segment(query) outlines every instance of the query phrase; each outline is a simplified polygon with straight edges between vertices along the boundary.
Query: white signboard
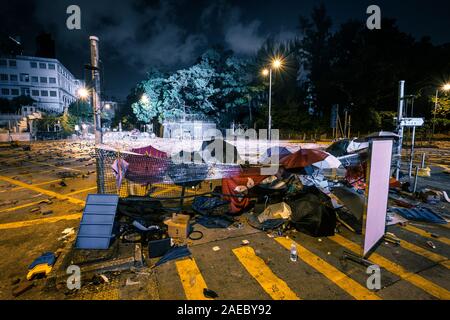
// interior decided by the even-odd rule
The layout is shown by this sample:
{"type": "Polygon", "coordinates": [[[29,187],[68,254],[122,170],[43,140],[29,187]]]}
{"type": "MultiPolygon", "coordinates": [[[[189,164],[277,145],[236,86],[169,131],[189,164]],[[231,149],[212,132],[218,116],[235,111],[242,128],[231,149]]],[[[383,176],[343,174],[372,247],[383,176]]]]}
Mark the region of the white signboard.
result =
{"type": "Polygon", "coordinates": [[[370,143],[370,155],[369,170],[366,189],[366,202],[363,225],[363,235],[364,239],[363,250],[363,257],[365,257],[384,236],[385,232],[387,209],[388,198],[391,167],[391,163],[393,144],[393,140],[375,140],[370,143]]]}
{"type": "Polygon", "coordinates": [[[401,121],[401,126],[406,127],[420,127],[424,125],[424,119],[422,118],[402,118],[401,121]]]}

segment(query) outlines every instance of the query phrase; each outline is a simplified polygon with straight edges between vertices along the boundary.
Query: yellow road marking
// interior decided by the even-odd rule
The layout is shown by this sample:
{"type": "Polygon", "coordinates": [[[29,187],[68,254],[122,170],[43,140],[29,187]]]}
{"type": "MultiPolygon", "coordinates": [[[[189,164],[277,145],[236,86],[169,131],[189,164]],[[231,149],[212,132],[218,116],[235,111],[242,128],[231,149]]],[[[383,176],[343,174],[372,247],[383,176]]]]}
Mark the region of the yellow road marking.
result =
{"type": "MultiPolygon", "coordinates": [[[[53,183],[59,182],[63,179],[61,177],[60,179],[52,180],[44,182],[33,184],[31,185],[36,186],[41,186],[53,183]]],[[[23,187],[16,187],[8,190],[6,190],[0,191],[0,193],[15,191],[26,189],[23,187]]],[[[38,172],[41,173],[43,172],[38,172]]]]}
{"type": "Polygon", "coordinates": [[[431,236],[432,233],[418,228],[411,225],[407,225],[404,227],[403,228],[413,233],[415,233],[423,237],[435,240],[441,242],[445,244],[450,245],[450,239],[447,238],[442,236],[438,238],[435,238],[431,236]]]}
{"type": "Polygon", "coordinates": [[[37,205],[44,200],[40,200],[40,201],[33,202],[17,206],[0,210],[0,213],[2,213],[14,211],[25,208],[32,206],[37,205]]]}
{"type": "Polygon", "coordinates": [[[212,300],[204,297],[203,291],[207,286],[194,259],[184,259],[186,260],[176,261],[176,266],[187,300],[212,300]]]}
{"type": "Polygon", "coordinates": [[[247,246],[233,249],[233,252],[237,257],[240,262],[245,268],[256,280],[267,293],[275,300],[301,300],[288,286],[283,280],[276,276],[260,257],[257,256],[253,248],[247,246]]]}
{"type": "Polygon", "coordinates": [[[327,278],[356,299],[359,300],[380,300],[380,297],[355,281],[345,274],[336,268],[291,239],[288,239],[284,237],[276,238],[275,239],[278,243],[288,250],[290,250],[293,242],[297,246],[298,258],[306,263],[316,270],[323,274],[327,278]]]}
{"type": "Polygon", "coordinates": [[[98,188],[96,187],[92,187],[88,188],[80,190],[66,194],[66,196],[70,196],[79,194],[83,193],[87,191],[95,190],[98,188]]]}
{"type": "Polygon", "coordinates": [[[49,196],[57,198],[57,199],[66,200],[70,202],[75,204],[84,205],[85,201],[74,198],[44,189],[16,180],[3,176],[0,175],[0,180],[2,180],[10,183],[39,193],[45,194],[49,196]]]}
{"type": "Polygon", "coordinates": [[[400,246],[405,249],[422,256],[434,262],[438,263],[442,265],[448,269],[450,269],[450,263],[449,259],[443,256],[430,251],[418,246],[408,242],[401,240],[400,246]]]}
{"type": "MultiPolygon", "coordinates": [[[[434,296],[440,299],[445,300],[450,300],[450,292],[445,289],[422,277],[406,270],[401,266],[395,263],[394,263],[378,254],[373,253],[370,258],[373,263],[381,267],[407,281],[411,283],[417,287],[434,296]]],[[[349,250],[355,252],[353,253],[359,254],[361,250],[360,246],[350,241],[339,235],[328,238],[349,250]]]]}
{"type": "Polygon", "coordinates": [[[64,220],[73,220],[80,219],[82,215],[80,214],[70,214],[72,215],[68,215],[53,217],[37,219],[23,221],[15,222],[0,224],[0,230],[8,229],[12,229],[19,228],[48,223],[52,223],[64,220]]]}
{"type": "Polygon", "coordinates": [[[53,165],[54,164],[44,163],[35,161],[27,160],[23,160],[26,162],[32,163],[40,165],[54,167],[59,169],[63,169],[69,171],[73,171],[82,172],[81,170],[65,167],[53,165]]]}

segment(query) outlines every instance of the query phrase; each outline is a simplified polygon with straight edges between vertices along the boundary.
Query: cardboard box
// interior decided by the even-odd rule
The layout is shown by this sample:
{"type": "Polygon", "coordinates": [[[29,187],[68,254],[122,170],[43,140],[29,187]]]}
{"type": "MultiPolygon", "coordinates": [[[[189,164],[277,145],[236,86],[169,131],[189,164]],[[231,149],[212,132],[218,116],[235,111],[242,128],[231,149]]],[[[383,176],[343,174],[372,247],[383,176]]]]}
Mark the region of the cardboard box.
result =
{"type": "Polygon", "coordinates": [[[190,226],[189,222],[190,218],[190,215],[174,214],[171,219],[169,219],[163,222],[168,226],[168,231],[169,237],[173,238],[175,240],[183,240],[181,241],[187,240],[188,236],[189,236],[190,226]]]}

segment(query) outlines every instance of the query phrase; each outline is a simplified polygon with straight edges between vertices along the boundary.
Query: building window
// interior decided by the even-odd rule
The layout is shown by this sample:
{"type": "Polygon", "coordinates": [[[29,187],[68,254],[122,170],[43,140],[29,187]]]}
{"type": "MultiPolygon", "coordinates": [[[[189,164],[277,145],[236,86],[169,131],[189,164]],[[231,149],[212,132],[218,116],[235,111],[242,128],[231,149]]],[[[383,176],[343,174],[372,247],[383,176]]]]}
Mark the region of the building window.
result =
{"type": "Polygon", "coordinates": [[[47,83],[47,78],[45,77],[40,77],[40,82],[43,83],[47,83]]]}
{"type": "Polygon", "coordinates": [[[50,96],[53,97],[57,97],[57,92],[55,91],[50,91],[50,96]]]}
{"type": "Polygon", "coordinates": [[[1,91],[2,95],[9,95],[9,89],[7,88],[2,88],[1,91]]]}
{"type": "Polygon", "coordinates": [[[47,69],[47,67],[46,63],[39,63],[39,68],[42,69],[47,69]]]}
{"type": "Polygon", "coordinates": [[[34,69],[37,68],[37,63],[35,62],[30,62],[30,67],[34,69]]]}
{"type": "Polygon", "coordinates": [[[39,90],[32,90],[32,95],[35,96],[39,96],[39,90]]]}
{"type": "Polygon", "coordinates": [[[25,82],[29,82],[30,80],[29,74],[27,74],[21,73],[20,76],[20,81],[25,82]]]}
{"type": "Polygon", "coordinates": [[[32,76],[31,79],[31,81],[37,83],[39,79],[37,76],[32,76]]]}
{"type": "Polygon", "coordinates": [[[0,74],[0,81],[8,81],[8,75],[6,74],[0,74]]]}
{"type": "Polygon", "coordinates": [[[9,67],[16,67],[17,65],[16,60],[9,60],[9,67]]]}
{"type": "Polygon", "coordinates": [[[18,96],[19,94],[19,89],[11,89],[11,95],[18,96]]]}
{"type": "Polygon", "coordinates": [[[56,78],[52,77],[49,78],[49,83],[54,84],[56,84],[56,78]]]}
{"type": "Polygon", "coordinates": [[[55,70],[55,65],[53,64],[48,64],[48,69],[53,70],[55,70]]]}
{"type": "Polygon", "coordinates": [[[11,74],[10,77],[10,81],[12,81],[17,82],[18,80],[18,76],[13,74],[11,74]]]}
{"type": "Polygon", "coordinates": [[[44,90],[41,90],[41,96],[47,97],[48,95],[48,91],[44,90]]]}
{"type": "Polygon", "coordinates": [[[21,88],[21,94],[25,96],[30,96],[30,89],[28,88],[21,88]]]}
{"type": "Polygon", "coordinates": [[[0,59],[0,66],[2,67],[6,67],[7,65],[7,61],[4,59],[0,59]]]}

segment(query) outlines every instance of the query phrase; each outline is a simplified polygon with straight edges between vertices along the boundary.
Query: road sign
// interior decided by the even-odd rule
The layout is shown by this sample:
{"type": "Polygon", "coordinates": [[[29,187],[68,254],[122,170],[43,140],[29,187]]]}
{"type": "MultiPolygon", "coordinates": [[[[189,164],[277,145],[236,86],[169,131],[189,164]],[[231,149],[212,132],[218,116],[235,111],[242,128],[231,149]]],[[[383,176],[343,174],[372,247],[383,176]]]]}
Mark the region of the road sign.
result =
{"type": "Polygon", "coordinates": [[[424,125],[424,119],[422,118],[403,118],[401,119],[401,123],[400,125],[404,127],[420,127],[424,125]]]}

